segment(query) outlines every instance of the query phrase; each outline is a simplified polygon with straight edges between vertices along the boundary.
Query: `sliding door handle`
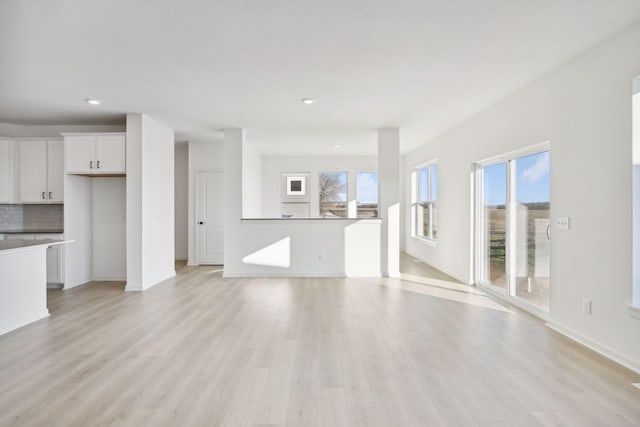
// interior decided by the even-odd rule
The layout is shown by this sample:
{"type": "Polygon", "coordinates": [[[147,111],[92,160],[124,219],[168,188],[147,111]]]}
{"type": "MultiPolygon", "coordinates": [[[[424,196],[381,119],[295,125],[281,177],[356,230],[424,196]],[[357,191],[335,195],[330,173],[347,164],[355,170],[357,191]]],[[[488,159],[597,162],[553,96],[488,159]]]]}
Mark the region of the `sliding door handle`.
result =
{"type": "Polygon", "coordinates": [[[93,161],[90,161],[90,169],[93,169],[93,161]]]}
{"type": "Polygon", "coordinates": [[[44,190],[42,193],[42,198],[43,200],[46,199],[44,190]]]}
{"type": "Polygon", "coordinates": [[[49,192],[49,199],[52,199],[52,192],[49,192]]]}
{"type": "Polygon", "coordinates": [[[98,159],[97,164],[97,169],[100,169],[100,162],[98,159]]]}
{"type": "Polygon", "coordinates": [[[551,240],[551,224],[548,224],[546,229],[546,233],[548,240],[551,240]]]}

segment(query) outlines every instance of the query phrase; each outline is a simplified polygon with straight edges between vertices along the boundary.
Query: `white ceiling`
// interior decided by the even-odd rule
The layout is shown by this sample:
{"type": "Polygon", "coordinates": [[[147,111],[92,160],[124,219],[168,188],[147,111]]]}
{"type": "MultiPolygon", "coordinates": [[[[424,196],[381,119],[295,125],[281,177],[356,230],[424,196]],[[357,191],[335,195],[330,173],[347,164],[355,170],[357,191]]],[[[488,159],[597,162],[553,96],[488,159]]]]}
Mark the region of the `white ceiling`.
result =
{"type": "Polygon", "coordinates": [[[255,138],[286,152],[303,144],[331,146],[339,135],[343,145],[358,144],[379,127],[396,126],[402,127],[402,149],[406,152],[478,112],[640,18],[640,0],[305,0],[197,0],[186,1],[164,0],[0,0],[0,121],[21,124],[120,124],[126,112],[145,112],[175,129],[179,139],[206,140],[219,138],[224,127],[241,127],[253,130],[255,138]],[[83,101],[90,96],[104,100],[100,107],[91,107],[83,101]],[[308,107],[299,101],[304,97],[317,98],[317,103],[308,107]]]}

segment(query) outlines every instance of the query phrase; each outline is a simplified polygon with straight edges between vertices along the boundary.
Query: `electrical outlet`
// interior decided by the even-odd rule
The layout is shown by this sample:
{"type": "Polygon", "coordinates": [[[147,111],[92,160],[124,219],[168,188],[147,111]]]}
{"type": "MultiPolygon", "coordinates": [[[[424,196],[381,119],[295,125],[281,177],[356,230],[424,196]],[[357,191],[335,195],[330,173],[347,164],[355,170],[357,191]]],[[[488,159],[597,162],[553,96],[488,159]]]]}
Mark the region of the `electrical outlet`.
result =
{"type": "Polygon", "coordinates": [[[563,229],[567,231],[570,227],[570,218],[568,217],[556,217],[555,220],[555,228],[559,230],[563,229]]]}
{"type": "Polygon", "coordinates": [[[583,299],[583,305],[582,303],[583,308],[583,312],[584,314],[588,314],[590,315],[592,311],[592,301],[588,299],[583,299]]]}

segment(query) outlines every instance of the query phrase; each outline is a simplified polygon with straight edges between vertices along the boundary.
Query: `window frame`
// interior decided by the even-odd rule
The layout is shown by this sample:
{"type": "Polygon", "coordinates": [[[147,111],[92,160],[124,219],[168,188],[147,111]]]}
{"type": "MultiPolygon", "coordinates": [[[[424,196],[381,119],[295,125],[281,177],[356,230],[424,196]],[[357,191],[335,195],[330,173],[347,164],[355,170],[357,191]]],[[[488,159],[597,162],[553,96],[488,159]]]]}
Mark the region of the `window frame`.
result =
{"type": "Polygon", "coordinates": [[[434,228],[434,219],[437,219],[437,200],[439,193],[437,186],[439,181],[438,176],[438,160],[434,159],[414,167],[411,173],[411,202],[410,209],[411,211],[412,237],[424,242],[435,245],[437,242],[438,233],[436,225],[434,228]],[[420,218],[425,216],[419,215],[420,209],[428,209],[429,215],[427,233],[419,234],[420,224],[419,225],[420,218]],[[427,169],[427,186],[428,188],[426,200],[421,200],[420,193],[421,195],[420,177],[424,169],[427,169]],[[434,165],[436,170],[434,175],[434,165]]]}
{"type": "Polygon", "coordinates": [[[325,219],[333,219],[348,218],[349,216],[348,210],[349,192],[349,171],[326,171],[324,172],[318,172],[318,214],[320,218],[325,219]],[[320,195],[320,177],[325,174],[332,175],[345,175],[345,201],[336,200],[326,201],[323,202],[320,195]],[[345,209],[345,216],[343,217],[338,216],[334,217],[328,217],[323,215],[322,209],[323,205],[330,204],[342,204],[343,202],[345,209]]]}
{"type": "Polygon", "coordinates": [[[355,214],[355,218],[362,219],[375,219],[379,218],[379,175],[377,171],[359,171],[355,173],[355,203],[356,207],[355,214]],[[376,199],[377,199],[375,203],[376,207],[375,209],[376,215],[372,217],[362,217],[362,218],[358,216],[358,210],[361,204],[374,204],[370,202],[360,202],[358,199],[358,175],[363,174],[371,175],[376,174],[376,180],[378,184],[376,188],[376,199]]]}

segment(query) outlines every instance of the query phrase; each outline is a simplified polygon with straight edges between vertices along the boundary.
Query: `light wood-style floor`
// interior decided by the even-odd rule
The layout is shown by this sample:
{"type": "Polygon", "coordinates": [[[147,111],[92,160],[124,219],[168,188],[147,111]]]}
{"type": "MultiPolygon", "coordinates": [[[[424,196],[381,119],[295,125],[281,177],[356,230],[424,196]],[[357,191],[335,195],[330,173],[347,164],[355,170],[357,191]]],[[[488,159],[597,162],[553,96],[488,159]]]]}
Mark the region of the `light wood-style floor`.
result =
{"type": "Polygon", "coordinates": [[[632,386],[640,377],[551,331],[538,319],[494,301],[478,291],[442,277],[410,280],[384,279],[222,279],[219,267],[181,267],[176,278],[142,293],[124,293],[123,284],[98,282],[69,291],[49,291],[51,317],[0,337],[0,426],[83,425],[275,425],[486,426],[569,425],[573,426],[640,425],[640,390],[632,386]]]}

